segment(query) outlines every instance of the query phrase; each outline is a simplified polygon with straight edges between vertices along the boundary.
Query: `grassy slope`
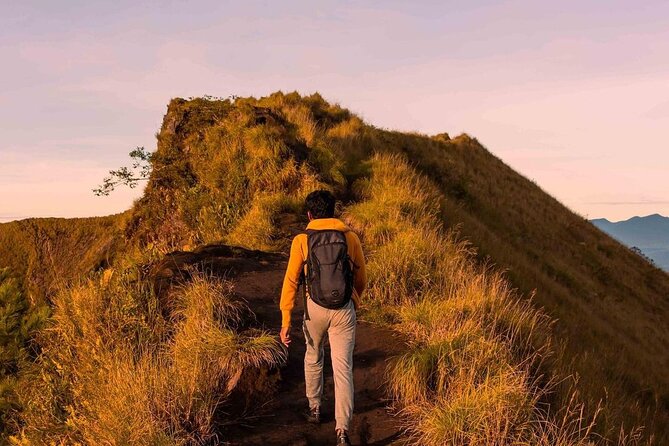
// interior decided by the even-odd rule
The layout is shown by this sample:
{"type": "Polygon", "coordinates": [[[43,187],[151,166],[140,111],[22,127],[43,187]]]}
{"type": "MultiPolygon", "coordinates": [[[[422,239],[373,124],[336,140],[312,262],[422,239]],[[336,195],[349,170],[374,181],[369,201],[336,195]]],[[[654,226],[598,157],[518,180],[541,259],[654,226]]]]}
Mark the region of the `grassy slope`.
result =
{"type": "Polygon", "coordinates": [[[422,186],[427,197],[438,195],[429,182],[393,154],[392,146],[382,142],[383,133],[363,124],[357,117],[317,96],[303,97],[279,94],[257,100],[252,98],[216,102],[172,100],[160,134],[152,178],[130,226],[139,245],[169,250],[184,244],[199,244],[218,239],[250,248],[283,249],[286,241],[277,228],[286,217],[300,215],[303,196],[316,187],[328,187],[346,201],[352,199],[358,204],[344,208],[370,247],[370,275],[369,310],[401,331],[408,326],[417,353],[390,380],[406,383],[394,392],[400,407],[415,415],[407,418],[411,429],[422,444],[473,443],[497,444],[524,441],[534,444],[582,444],[584,435],[578,423],[547,428],[555,420],[542,414],[543,394],[536,382],[540,356],[549,346],[540,340],[547,332],[542,316],[515,303],[502,278],[470,264],[467,253],[440,229],[439,208],[431,197],[418,202],[422,186]],[[397,192],[379,195],[373,191],[392,187],[397,192]],[[454,318],[442,320],[445,309],[454,318]],[[416,424],[421,419],[432,420],[427,424],[416,424]]]}
{"type": "MultiPolygon", "coordinates": [[[[667,365],[667,341],[666,324],[669,281],[664,273],[645,264],[619,244],[567,209],[531,182],[515,172],[466,135],[454,139],[390,132],[366,126],[345,110],[325,103],[317,96],[305,98],[275,95],[267,98],[237,102],[234,109],[248,128],[237,137],[246,142],[259,136],[253,130],[257,117],[247,106],[266,107],[270,112],[270,120],[259,119],[273,140],[260,144],[282,159],[290,160],[289,152],[299,161],[305,157],[323,181],[346,197],[348,184],[365,171],[359,161],[367,159],[372,152],[405,154],[418,171],[434,181],[443,193],[442,212],[446,225],[462,225],[459,230],[478,250],[481,257],[490,256],[497,265],[506,269],[513,284],[527,295],[537,289],[535,302],[546,309],[550,316],[558,319],[558,341],[567,341],[567,357],[573,363],[562,365],[566,371],[574,370],[580,375],[582,396],[594,407],[605,396],[608,409],[599,417],[605,427],[615,428],[623,419],[628,425],[640,423],[660,428],[665,424],[667,385],[663,367],[667,365]],[[331,172],[339,170],[344,179],[331,172]]],[[[178,101],[170,106],[159,142],[175,139],[167,129],[181,127],[177,134],[181,149],[189,148],[192,169],[198,182],[207,186],[194,188],[204,196],[212,196],[217,180],[213,175],[225,155],[227,169],[230,165],[229,134],[223,137],[219,129],[229,129],[229,105],[178,101]],[[203,114],[207,107],[225,109],[216,121],[203,114]],[[210,171],[196,166],[198,160],[211,166],[210,171]],[[200,113],[198,125],[192,118],[195,112],[200,113]]],[[[281,187],[246,170],[231,179],[250,186],[238,206],[254,205],[250,228],[259,222],[271,228],[283,211],[294,212],[309,182],[309,173],[272,175],[290,178],[281,187]],[[257,199],[268,185],[278,190],[292,184],[288,202],[265,206],[257,199]]],[[[177,206],[192,234],[178,243],[206,241],[205,234],[192,230],[196,225],[188,222],[188,201],[177,206]]],[[[285,163],[271,166],[270,172],[291,172],[285,163]]],[[[264,243],[253,247],[272,247],[271,237],[264,243]]],[[[218,228],[222,235],[227,228],[218,228]]]]}
{"type": "Polygon", "coordinates": [[[427,446],[469,444],[589,445],[588,422],[574,416],[575,406],[546,393],[546,379],[556,378],[547,355],[551,350],[549,319],[514,293],[500,273],[476,265],[465,243],[457,241],[451,232],[444,231],[440,219],[439,192],[430,181],[416,172],[402,156],[378,154],[371,161],[371,176],[359,182],[360,201],[348,207],[345,217],[363,236],[368,253],[370,277],[363,317],[382,321],[405,334],[412,344],[408,352],[390,363],[388,381],[391,395],[402,410],[408,429],[416,443],[427,446]],[[546,402],[551,405],[551,415],[546,415],[546,402]]]}
{"type": "Polygon", "coordinates": [[[90,271],[102,269],[108,266],[111,260],[124,244],[123,229],[125,222],[126,213],[101,217],[79,218],[34,218],[0,224],[0,268],[9,267],[13,274],[23,279],[24,289],[28,291],[34,301],[50,298],[58,287],[90,271]]]}
{"type": "Polygon", "coordinates": [[[451,141],[438,140],[431,142],[424,138],[394,133],[386,136],[389,144],[406,153],[419,169],[434,180],[445,194],[444,219],[451,225],[461,224],[460,233],[477,247],[482,257],[488,256],[498,265],[508,270],[508,278],[526,294],[536,289],[535,301],[557,320],[558,334],[566,344],[567,356],[573,360],[573,368],[580,376],[582,393],[593,402],[603,398],[609,409],[602,416],[612,415],[611,423],[615,424],[620,418],[664,431],[669,422],[669,376],[666,372],[669,362],[669,275],[651,266],[581,217],[573,213],[530,181],[511,169],[484,148],[474,139],[464,136],[451,141]]]}
{"type": "Polygon", "coordinates": [[[595,401],[607,393],[609,427],[627,423],[652,422],[646,412],[659,414],[658,429],[667,413],[667,341],[666,324],[669,278],[642,261],[509,168],[466,135],[455,139],[388,132],[368,126],[342,108],[325,103],[318,95],[302,98],[295,94],[276,94],[264,99],[240,99],[236,101],[172,100],[160,131],[153,175],[144,196],[129,213],[127,220],[69,220],[47,224],[33,223],[24,228],[18,222],[0,226],[0,238],[5,250],[0,257],[20,272],[25,270],[35,286],[49,287],[53,280],[37,273],[52,252],[66,253],[53,269],[70,277],[104,264],[105,253],[114,251],[122,227],[128,240],[124,263],[145,262],[173,249],[220,240],[262,249],[283,249],[287,238],[276,226],[300,213],[300,203],[305,194],[319,185],[326,185],[346,200],[357,195],[350,187],[359,177],[371,174],[366,160],[373,154],[402,154],[441,191],[441,216],[447,225],[462,224],[459,231],[476,246],[481,257],[490,256],[497,265],[509,269],[508,278],[526,294],[537,288],[535,303],[545,307],[549,316],[558,318],[558,340],[567,340],[567,358],[573,358],[573,364],[562,364],[565,370],[575,369],[582,377],[579,388],[586,399],[595,401]],[[80,258],[75,269],[67,266],[72,257],[80,258]],[[35,243],[47,239],[52,243],[35,243]]]}

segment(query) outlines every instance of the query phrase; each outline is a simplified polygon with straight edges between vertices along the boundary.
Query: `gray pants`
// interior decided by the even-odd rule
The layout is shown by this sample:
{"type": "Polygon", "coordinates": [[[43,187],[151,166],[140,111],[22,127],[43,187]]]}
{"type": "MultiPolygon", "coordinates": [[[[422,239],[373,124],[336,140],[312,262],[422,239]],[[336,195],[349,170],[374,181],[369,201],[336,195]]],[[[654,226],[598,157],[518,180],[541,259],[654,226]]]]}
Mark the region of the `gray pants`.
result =
{"type": "Polygon", "coordinates": [[[335,413],[336,429],[342,428],[348,430],[353,412],[354,397],[353,374],[353,353],[355,342],[356,314],[352,300],[340,309],[328,309],[320,306],[311,300],[307,298],[307,309],[309,320],[303,320],[303,329],[306,341],[305,370],[306,395],[308,399],[310,408],[320,406],[323,390],[323,343],[326,332],[329,338],[335,390],[335,413]]]}

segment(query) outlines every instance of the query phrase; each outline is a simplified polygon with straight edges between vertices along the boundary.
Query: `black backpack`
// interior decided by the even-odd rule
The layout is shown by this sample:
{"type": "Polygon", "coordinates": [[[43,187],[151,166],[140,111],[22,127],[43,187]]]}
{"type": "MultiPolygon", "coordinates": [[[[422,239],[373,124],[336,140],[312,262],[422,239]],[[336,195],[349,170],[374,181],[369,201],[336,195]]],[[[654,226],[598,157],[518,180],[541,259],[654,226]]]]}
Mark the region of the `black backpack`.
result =
{"type": "Polygon", "coordinates": [[[346,238],[344,232],[335,230],[316,230],[306,229],[308,250],[306,264],[306,276],[303,277],[303,281],[307,288],[311,299],[320,306],[330,309],[341,308],[347,304],[351,298],[353,290],[353,274],[352,261],[348,253],[346,238]]]}

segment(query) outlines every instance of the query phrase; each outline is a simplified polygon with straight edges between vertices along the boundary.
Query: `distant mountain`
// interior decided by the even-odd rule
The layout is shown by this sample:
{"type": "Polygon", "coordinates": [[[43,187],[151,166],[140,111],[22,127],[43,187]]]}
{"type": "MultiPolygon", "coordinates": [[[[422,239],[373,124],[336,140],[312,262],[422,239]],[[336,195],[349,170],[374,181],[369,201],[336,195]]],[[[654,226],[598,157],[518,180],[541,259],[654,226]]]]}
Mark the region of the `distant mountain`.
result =
{"type": "Polygon", "coordinates": [[[632,247],[636,247],[640,249],[642,253],[654,261],[656,265],[665,270],[669,271],[669,218],[658,214],[654,214],[643,217],[636,216],[624,221],[612,222],[605,218],[591,220],[594,225],[626,245],[632,247]]]}

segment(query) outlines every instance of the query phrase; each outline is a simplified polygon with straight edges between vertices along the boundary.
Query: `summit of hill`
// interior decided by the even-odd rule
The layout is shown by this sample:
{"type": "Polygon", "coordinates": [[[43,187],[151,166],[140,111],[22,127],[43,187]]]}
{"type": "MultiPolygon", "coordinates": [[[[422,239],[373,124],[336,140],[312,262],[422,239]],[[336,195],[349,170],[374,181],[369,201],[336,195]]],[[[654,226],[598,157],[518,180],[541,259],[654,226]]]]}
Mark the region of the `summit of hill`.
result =
{"type": "Polygon", "coordinates": [[[17,354],[7,371],[11,410],[3,423],[17,442],[88,442],[101,438],[108,443],[201,444],[244,437],[250,442],[297,441],[320,445],[321,432],[309,430],[296,441],[297,428],[278,439],[264,432],[245,411],[256,401],[272,401],[277,412],[295,396],[295,364],[276,340],[276,321],[270,309],[278,305],[279,273],[293,236],[306,226],[303,198],[315,188],[329,189],[339,198],[338,215],[360,235],[368,256],[370,283],[360,315],[369,338],[358,353],[360,367],[369,367],[378,389],[360,375],[365,420],[376,420],[377,432],[358,419],[358,437],[361,444],[393,444],[409,437],[421,444],[595,444],[669,441],[669,276],[568,208],[503,162],[470,135],[404,133],[378,128],[319,95],[276,92],[266,97],[173,99],[167,107],[143,196],[124,214],[93,219],[33,219],[0,224],[0,266],[28,303],[16,314],[29,316],[35,308],[47,308],[17,346],[17,354]],[[399,337],[395,347],[374,344],[385,335],[399,337]]]}

